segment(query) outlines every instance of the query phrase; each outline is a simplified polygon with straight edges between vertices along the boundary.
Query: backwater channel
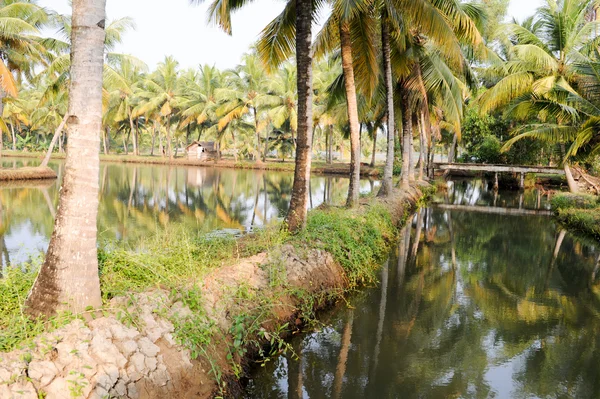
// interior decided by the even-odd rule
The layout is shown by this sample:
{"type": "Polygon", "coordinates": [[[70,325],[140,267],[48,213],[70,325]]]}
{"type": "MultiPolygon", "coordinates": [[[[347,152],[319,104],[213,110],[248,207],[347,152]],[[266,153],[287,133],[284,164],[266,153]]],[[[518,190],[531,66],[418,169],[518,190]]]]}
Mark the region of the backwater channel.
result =
{"type": "Polygon", "coordinates": [[[547,197],[537,190],[494,193],[486,181],[472,180],[449,182],[446,190],[441,190],[431,204],[418,212],[401,232],[399,240],[381,269],[377,285],[357,293],[324,315],[316,329],[294,336],[290,343],[299,359],[290,353],[273,359],[263,367],[257,366],[247,389],[248,398],[599,398],[600,392],[600,245],[571,235],[555,225],[549,215],[547,197]]]}
{"type": "MultiPolygon", "coordinates": [[[[239,235],[281,220],[286,215],[291,197],[293,174],[282,172],[141,164],[102,163],[100,167],[98,228],[99,244],[120,242],[134,249],[141,239],[169,228],[181,228],[191,234],[213,233],[239,235]]],[[[39,257],[45,253],[53,230],[54,218],[58,204],[60,183],[64,174],[64,161],[52,161],[50,165],[58,174],[58,180],[27,182],[0,182],[0,249],[1,271],[9,264],[18,265],[39,257]]],[[[346,177],[314,175],[310,182],[310,207],[319,207],[323,202],[340,205],[345,203],[349,181],[346,177]]],[[[39,165],[40,160],[35,159],[2,157],[1,164],[4,169],[39,165]]],[[[370,180],[361,180],[361,193],[367,193],[377,188],[380,183],[370,180]]]]}
{"type": "MultiPolygon", "coordinates": [[[[291,342],[298,359],[290,354],[273,359],[254,371],[247,390],[247,398],[568,398],[599,398],[600,390],[600,244],[568,234],[551,221],[547,197],[535,189],[522,193],[505,191],[495,194],[484,180],[449,182],[428,207],[420,210],[404,229],[379,274],[379,284],[357,293],[322,317],[317,329],[298,334],[291,342]]],[[[133,248],[140,239],[177,225],[192,233],[242,234],[282,219],[288,210],[293,178],[291,173],[173,166],[102,163],[100,173],[99,242],[122,242],[133,248]]],[[[0,184],[0,251],[2,269],[44,255],[52,232],[64,162],[50,164],[59,174],[58,181],[0,184]]],[[[344,204],[349,180],[335,176],[314,176],[311,180],[311,208],[324,203],[344,204]]],[[[36,166],[40,160],[2,158],[2,167],[36,166]]],[[[377,190],[378,182],[362,180],[361,193],[377,190]]]]}

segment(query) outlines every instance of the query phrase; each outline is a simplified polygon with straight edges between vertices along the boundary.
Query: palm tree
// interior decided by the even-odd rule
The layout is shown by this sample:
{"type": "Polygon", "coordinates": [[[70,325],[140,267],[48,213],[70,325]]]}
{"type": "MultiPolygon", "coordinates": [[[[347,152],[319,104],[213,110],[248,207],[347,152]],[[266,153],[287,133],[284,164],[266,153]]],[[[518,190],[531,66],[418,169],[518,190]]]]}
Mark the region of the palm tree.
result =
{"type": "Polygon", "coordinates": [[[31,2],[19,0],[17,1],[3,2],[0,6],[0,156],[1,154],[3,133],[9,133],[7,125],[2,117],[4,113],[4,99],[8,96],[15,98],[18,93],[18,85],[15,77],[24,75],[32,80],[35,66],[44,60],[46,56],[46,50],[42,43],[42,39],[38,36],[39,30],[49,19],[46,10],[31,2]]]}
{"type": "Polygon", "coordinates": [[[130,128],[130,133],[133,134],[133,143],[134,155],[139,155],[139,138],[137,133],[138,129],[134,125],[134,119],[138,122],[139,118],[134,118],[133,112],[137,102],[137,93],[138,89],[137,84],[140,82],[142,74],[147,68],[145,64],[133,63],[130,58],[123,58],[116,64],[105,66],[104,78],[105,84],[109,92],[109,107],[112,111],[107,113],[111,121],[117,122],[128,121],[130,128]]]}
{"type": "MultiPolygon", "coordinates": [[[[312,159],[312,139],[313,131],[312,108],[313,87],[312,61],[313,57],[312,46],[312,24],[315,19],[318,10],[312,0],[289,0],[281,14],[266,27],[258,46],[258,53],[269,68],[280,65],[284,61],[296,50],[298,109],[298,123],[296,161],[294,176],[294,182],[290,207],[286,220],[288,228],[291,232],[297,232],[305,227],[307,214],[310,174],[312,159]]],[[[247,5],[247,1],[233,2],[217,0],[209,8],[210,19],[214,21],[228,33],[231,34],[231,13],[247,5]]],[[[199,3],[203,0],[191,0],[192,3],[199,3]]]]}
{"type": "Polygon", "coordinates": [[[341,73],[341,64],[338,58],[331,56],[322,61],[317,64],[316,68],[314,88],[316,93],[315,102],[315,112],[314,116],[315,126],[318,126],[325,136],[326,163],[331,164],[333,159],[332,155],[334,136],[334,127],[337,123],[337,116],[334,107],[335,99],[331,92],[332,86],[341,73]]]}
{"type": "Polygon", "coordinates": [[[166,132],[167,149],[170,159],[173,159],[172,142],[172,122],[176,113],[177,98],[176,98],[179,74],[178,69],[178,62],[171,57],[166,57],[164,61],[158,65],[157,70],[142,82],[142,87],[138,95],[141,100],[140,104],[135,108],[133,113],[135,117],[145,114],[152,111],[158,111],[165,122],[166,132]]]}
{"type": "Polygon", "coordinates": [[[378,196],[388,196],[392,193],[393,181],[393,175],[395,144],[395,122],[393,80],[391,60],[390,28],[388,18],[388,14],[384,8],[381,17],[382,56],[383,62],[383,69],[386,98],[386,116],[387,140],[386,163],[384,169],[384,174],[381,187],[378,196]]]}
{"type": "Polygon", "coordinates": [[[177,100],[177,106],[181,111],[181,118],[180,127],[188,129],[198,129],[198,141],[205,130],[217,124],[218,118],[215,111],[218,105],[216,91],[224,86],[224,74],[213,66],[204,65],[200,67],[199,71],[189,71],[182,74],[179,85],[177,100]]]}
{"type": "Polygon", "coordinates": [[[234,71],[229,71],[227,79],[229,83],[227,87],[216,89],[216,96],[221,105],[215,110],[219,117],[218,128],[221,131],[227,127],[233,120],[242,119],[247,115],[251,115],[254,124],[255,132],[255,137],[254,158],[256,162],[260,162],[260,142],[261,140],[260,133],[264,128],[261,118],[261,107],[262,103],[268,95],[266,88],[268,80],[260,61],[258,57],[255,53],[244,54],[241,64],[234,71]]]}
{"type": "Polygon", "coordinates": [[[369,1],[353,2],[345,0],[337,0],[332,2],[333,12],[320,33],[316,45],[317,54],[321,55],[339,49],[342,61],[343,79],[348,116],[351,147],[351,165],[350,182],[347,201],[347,206],[352,207],[358,204],[359,193],[361,154],[360,145],[360,126],[357,96],[357,86],[367,98],[372,97],[379,73],[376,58],[374,27],[377,20],[367,6],[369,1]],[[355,81],[355,68],[358,73],[358,82],[355,81]],[[362,53],[357,58],[354,53],[362,53]]]}
{"type": "MultiPolygon", "coordinates": [[[[262,103],[268,110],[268,117],[273,126],[277,129],[288,130],[291,136],[291,145],[293,150],[295,143],[295,137],[298,127],[298,115],[296,109],[296,83],[297,79],[295,66],[287,62],[278,72],[274,79],[271,80],[268,95],[264,96],[262,103]]],[[[267,149],[268,142],[265,146],[267,149]]]]}
{"type": "Polygon", "coordinates": [[[99,139],[102,122],[102,86],[105,32],[105,0],[74,0],[72,4],[73,11],[71,81],[69,102],[68,151],[63,187],[60,191],[60,205],[53,233],[45,260],[26,302],[28,312],[35,316],[50,316],[61,310],[66,309],[78,313],[89,307],[98,307],[102,305],[98,272],[97,245],[98,184],[99,166],[99,139]]]}
{"type": "Polygon", "coordinates": [[[16,136],[15,126],[19,129],[22,124],[25,125],[29,124],[29,118],[27,106],[27,102],[20,98],[8,97],[4,99],[4,108],[2,116],[2,120],[9,125],[12,138],[12,150],[16,152],[17,134],[16,136]]]}
{"type": "Polygon", "coordinates": [[[539,8],[535,16],[520,25],[514,23],[507,26],[514,45],[509,50],[508,58],[501,71],[503,78],[480,97],[481,112],[486,113],[496,109],[501,109],[519,120],[526,120],[539,117],[542,124],[526,125],[516,131],[517,136],[506,144],[505,149],[509,148],[515,141],[526,138],[541,139],[560,144],[564,168],[571,191],[576,192],[578,188],[572,176],[569,164],[571,152],[566,151],[565,144],[574,141],[575,112],[567,101],[570,96],[578,96],[577,92],[578,66],[589,61],[587,57],[596,51],[598,37],[596,33],[598,25],[597,21],[589,22],[587,18],[590,8],[598,3],[594,0],[568,0],[552,1],[548,0],[545,6],[539,8]]]}

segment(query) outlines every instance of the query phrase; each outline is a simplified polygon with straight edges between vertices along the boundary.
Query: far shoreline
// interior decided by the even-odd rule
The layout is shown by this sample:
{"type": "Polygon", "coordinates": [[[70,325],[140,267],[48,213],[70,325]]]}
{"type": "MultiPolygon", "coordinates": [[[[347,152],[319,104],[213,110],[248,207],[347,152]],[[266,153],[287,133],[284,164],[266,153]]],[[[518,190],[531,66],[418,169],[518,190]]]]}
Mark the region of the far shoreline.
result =
{"type": "MultiPolygon", "coordinates": [[[[224,158],[218,161],[206,161],[202,162],[181,157],[171,159],[158,156],[143,155],[139,156],[127,155],[108,155],[100,154],[100,161],[105,162],[177,166],[187,166],[255,170],[264,170],[286,172],[294,172],[295,164],[293,159],[284,161],[269,159],[265,162],[241,161],[236,161],[232,159],[224,158]]],[[[336,163],[328,164],[324,162],[317,161],[313,161],[311,170],[312,174],[333,175],[350,175],[350,163],[336,163]]],[[[39,159],[43,158],[45,154],[37,152],[23,152],[3,151],[2,157],[18,158],[39,159]]],[[[378,178],[382,175],[381,167],[372,167],[364,163],[361,167],[361,177],[378,178]]],[[[52,154],[51,160],[64,160],[67,156],[64,154],[52,154]]]]}

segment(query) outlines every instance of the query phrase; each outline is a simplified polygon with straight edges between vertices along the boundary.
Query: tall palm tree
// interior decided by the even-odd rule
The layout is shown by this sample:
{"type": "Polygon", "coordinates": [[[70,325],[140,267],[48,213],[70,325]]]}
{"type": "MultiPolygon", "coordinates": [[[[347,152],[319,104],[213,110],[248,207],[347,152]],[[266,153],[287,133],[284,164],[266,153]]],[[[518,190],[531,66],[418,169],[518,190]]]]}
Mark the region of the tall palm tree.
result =
{"type": "Polygon", "coordinates": [[[134,117],[133,112],[138,100],[137,95],[138,89],[137,85],[141,80],[142,73],[146,72],[147,68],[145,64],[133,63],[130,58],[122,58],[118,63],[114,63],[105,67],[104,76],[105,86],[109,92],[109,107],[115,112],[109,112],[111,119],[115,122],[129,121],[130,132],[133,136],[133,143],[134,155],[139,155],[139,138],[137,132],[138,129],[134,126],[134,117]]]}
{"type": "Polygon", "coordinates": [[[218,118],[215,113],[218,103],[216,91],[224,86],[224,74],[215,67],[207,65],[201,65],[199,71],[186,72],[181,76],[177,99],[177,106],[181,111],[181,128],[190,129],[197,129],[198,141],[205,130],[217,124],[218,118]]]}
{"type": "Polygon", "coordinates": [[[48,316],[65,309],[75,312],[82,312],[88,307],[98,307],[102,304],[98,272],[97,245],[97,225],[99,176],[99,139],[102,122],[102,89],[105,31],[105,0],[72,0],[73,11],[71,79],[69,102],[68,151],[65,174],[55,226],[46,257],[26,302],[28,312],[35,316],[48,316]]]}
{"type": "Polygon", "coordinates": [[[18,86],[16,78],[24,75],[32,80],[35,66],[45,61],[47,52],[39,35],[39,28],[43,27],[48,21],[48,14],[45,9],[30,1],[17,0],[0,3],[0,153],[3,134],[9,132],[7,125],[2,117],[4,108],[4,100],[7,96],[15,98],[18,93],[18,86]]]}
{"type": "Polygon", "coordinates": [[[262,103],[268,95],[267,90],[268,79],[264,72],[263,66],[258,57],[254,52],[243,55],[242,64],[237,66],[234,70],[229,71],[227,79],[229,84],[225,87],[216,90],[216,95],[217,99],[221,104],[216,110],[219,117],[218,128],[221,131],[227,127],[232,121],[244,118],[251,114],[255,130],[255,134],[254,157],[256,162],[260,162],[261,155],[260,152],[261,132],[264,128],[261,118],[261,107],[262,103]]]}
{"type": "Polygon", "coordinates": [[[292,147],[294,146],[296,133],[298,128],[298,116],[296,108],[296,83],[297,79],[295,66],[289,63],[285,63],[279,70],[274,78],[270,82],[268,95],[264,96],[262,102],[267,111],[269,119],[275,129],[284,129],[284,127],[289,127],[291,138],[292,147]]]}
{"type": "Polygon", "coordinates": [[[514,23],[507,26],[511,38],[514,44],[509,50],[508,59],[500,71],[502,79],[479,97],[481,113],[486,113],[496,109],[501,109],[518,119],[526,120],[532,117],[538,118],[547,126],[531,125],[517,130],[517,136],[506,144],[505,149],[517,140],[529,137],[548,140],[560,144],[563,160],[563,165],[571,191],[578,191],[569,166],[569,154],[564,147],[573,139],[573,111],[565,101],[571,94],[577,96],[577,66],[587,61],[586,55],[592,55],[598,45],[598,22],[588,20],[588,13],[591,7],[599,5],[596,0],[547,0],[545,5],[538,10],[535,16],[521,25],[514,23]]]}
{"type": "MultiPolygon", "coordinates": [[[[297,232],[305,227],[308,208],[309,183],[312,159],[312,141],[313,129],[312,110],[313,84],[312,61],[313,57],[312,44],[312,23],[316,20],[319,7],[310,0],[289,0],[281,14],[272,21],[265,29],[258,46],[258,51],[268,67],[278,66],[296,51],[298,106],[298,127],[296,148],[296,159],[293,188],[289,211],[286,220],[288,228],[291,232],[297,232]]],[[[247,1],[231,2],[227,0],[215,0],[209,8],[210,19],[215,22],[228,33],[232,34],[231,13],[247,5],[247,1]]],[[[199,3],[203,0],[191,0],[192,3],[199,3]]]]}
{"type": "Polygon", "coordinates": [[[139,105],[135,109],[133,113],[136,117],[152,111],[158,111],[165,123],[166,131],[167,151],[171,160],[173,158],[172,141],[172,126],[173,118],[176,116],[178,77],[179,79],[178,62],[171,57],[166,57],[164,61],[159,64],[156,71],[146,78],[142,83],[142,87],[138,95],[141,100],[139,105]]]}
{"type": "Polygon", "coordinates": [[[372,97],[379,72],[376,57],[376,39],[375,30],[377,21],[369,6],[372,2],[364,0],[357,2],[353,2],[346,0],[336,0],[331,2],[333,11],[319,35],[316,45],[317,54],[321,55],[339,49],[342,62],[343,80],[348,117],[351,147],[351,165],[350,182],[347,201],[347,206],[352,207],[358,204],[359,193],[361,156],[360,143],[360,126],[357,96],[357,87],[368,98],[372,97]],[[355,68],[357,73],[359,79],[355,79],[355,68]]]}

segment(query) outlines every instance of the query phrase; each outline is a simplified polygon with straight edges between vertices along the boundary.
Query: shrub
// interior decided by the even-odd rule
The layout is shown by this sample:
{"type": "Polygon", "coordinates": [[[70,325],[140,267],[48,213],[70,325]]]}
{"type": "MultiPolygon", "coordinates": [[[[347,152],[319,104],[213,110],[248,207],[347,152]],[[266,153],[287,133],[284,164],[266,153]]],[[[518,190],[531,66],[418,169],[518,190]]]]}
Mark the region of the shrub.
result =
{"type": "Polygon", "coordinates": [[[562,193],[555,196],[551,201],[552,209],[555,211],[567,209],[591,209],[595,208],[600,207],[600,198],[592,195],[578,194],[562,193]]]}

